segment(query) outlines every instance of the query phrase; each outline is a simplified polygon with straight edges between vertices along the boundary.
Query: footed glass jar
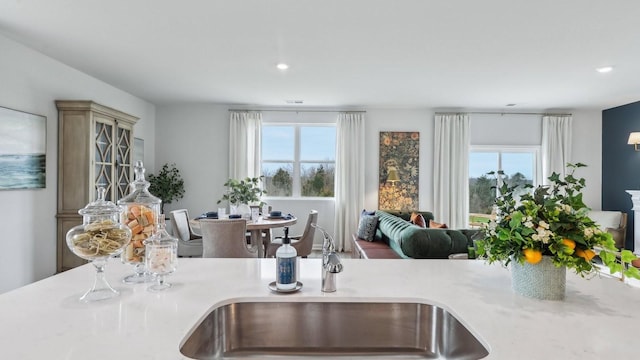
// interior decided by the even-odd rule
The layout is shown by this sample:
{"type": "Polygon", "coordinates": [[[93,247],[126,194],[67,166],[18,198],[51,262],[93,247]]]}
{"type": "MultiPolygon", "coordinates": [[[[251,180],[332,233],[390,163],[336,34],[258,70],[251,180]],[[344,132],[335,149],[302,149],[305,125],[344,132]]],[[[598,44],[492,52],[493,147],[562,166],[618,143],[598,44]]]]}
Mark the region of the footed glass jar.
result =
{"type": "Polygon", "coordinates": [[[145,242],[146,249],[145,253],[147,270],[152,274],[156,276],[156,283],[148,287],[148,290],[153,292],[160,291],[170,288],[172,284],[165,282],[165,276],[174,272],[177,266],[177,253],[178,239],[172,236],[166,231],[165,227],[164,214],[158,218],[158,231],[154,235],[145,242]]]}
{"type": "Polygon", "coordinates": [[[134,265],[134,274],[128,276],[123,279],[124,283],[133,284],[153,281],[153,276],[145,268],[145,241],[149,238],[154,235],[157,229],[157,219],[160,214],[161,200],[153,195],[148,190],[150,184],[145,178],[145,170],[142,161],[136,161],[134,169],[135,177],[134,181],[130,185],[130,194],[119,200],[118,204],[124,208],[121,218],[123,223],[127,225],[132,233],[132,238],[130,243],[126,248],[122,256],[123,262],[134,265]]]}
{"type": "Polygon", "coordinates": [[[70,229],[66,235],[66,243],[70,250],[76,255],[91,262],[96,267],[96,274],[93,286],[79,299],[86,302],[108,299],[119,295],[118,291],[112,288],[105,278],[104,273],[104,268],[109,257],[120,254],[129,243],[131,238],[131,232],[128,227],[119,221],[122,208],[109,201],[105,201],[105,189],[101,186],[97,191],[98,199],[77,212],[83,216],[83,224],[70,229]]]}

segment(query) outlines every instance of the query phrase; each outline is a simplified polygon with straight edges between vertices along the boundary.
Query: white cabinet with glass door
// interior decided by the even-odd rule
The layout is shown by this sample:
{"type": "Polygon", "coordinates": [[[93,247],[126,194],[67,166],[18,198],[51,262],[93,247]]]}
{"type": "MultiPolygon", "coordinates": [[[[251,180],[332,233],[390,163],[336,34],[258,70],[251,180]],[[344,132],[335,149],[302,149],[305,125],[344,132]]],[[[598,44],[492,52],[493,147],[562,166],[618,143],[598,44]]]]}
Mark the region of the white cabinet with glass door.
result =
{"type": "Polygon", "coordinates": [[[57,220],[57,271],[63,271],[85,263],[86,262],[71,253],[65,243],[65,234],[71,228],[83,222],[77,211],[96,199],[96,191],[99,186],[106,189],[105,200],[115,202],[126,195],[132,178],[133,128],[138,118],[91,101],[55,101],[59,112],[58,121],[58,189],[57,220]]]}

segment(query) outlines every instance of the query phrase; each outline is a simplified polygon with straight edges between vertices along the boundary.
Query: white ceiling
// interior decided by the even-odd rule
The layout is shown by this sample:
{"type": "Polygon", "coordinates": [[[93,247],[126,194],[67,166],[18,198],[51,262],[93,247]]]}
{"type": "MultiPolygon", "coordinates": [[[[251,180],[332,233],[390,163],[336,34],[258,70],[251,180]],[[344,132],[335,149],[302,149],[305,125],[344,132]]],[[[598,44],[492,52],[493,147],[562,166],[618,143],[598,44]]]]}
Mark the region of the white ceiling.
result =
{"type": "Polygon", "coordinates": [[[185,102],[203,102],[265,106],[286,106],[285,100],[304,100],[304,106],[325,107],[385,107],[453,109],[604,109],[640,100],[640,1],[626,0],[589,1],[573,0],[226,0],[0,0],[0,32],[7,36],[88,74],[158,105],[185,102]],[[595,68],[610,64],[616,68],[609,74],[596,73],[595,68]],[[275,64],[282,61],[292,66],[285,72],[276,69],[275,64]]]}

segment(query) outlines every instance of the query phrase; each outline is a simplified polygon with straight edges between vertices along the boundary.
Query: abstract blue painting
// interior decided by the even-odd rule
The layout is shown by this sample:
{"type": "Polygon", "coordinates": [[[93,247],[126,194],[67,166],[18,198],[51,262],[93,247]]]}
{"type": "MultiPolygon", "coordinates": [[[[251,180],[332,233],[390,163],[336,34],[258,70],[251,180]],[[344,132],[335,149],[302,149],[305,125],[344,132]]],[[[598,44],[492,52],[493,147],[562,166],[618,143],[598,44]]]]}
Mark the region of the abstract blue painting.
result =
{"type": "Polygon", "coordinates": [[[0,107],[0,190],[46,188],[46,117],[14,110],[8,108],[0,107]]]}

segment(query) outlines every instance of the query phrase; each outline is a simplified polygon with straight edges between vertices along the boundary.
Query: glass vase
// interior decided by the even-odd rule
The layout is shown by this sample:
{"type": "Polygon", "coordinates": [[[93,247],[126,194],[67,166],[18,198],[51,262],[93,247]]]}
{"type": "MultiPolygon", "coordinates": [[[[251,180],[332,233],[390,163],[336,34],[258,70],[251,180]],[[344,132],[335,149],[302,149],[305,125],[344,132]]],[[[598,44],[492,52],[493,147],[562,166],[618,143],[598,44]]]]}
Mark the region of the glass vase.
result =
{"type": "Polygon", "coordinates": [[[96,273],[93,285],[79,300],[89,302],[103,300],[118,296],[119,292],[112,287],[106,280],[104,272],[105,266],[109,257],[120,254],[129,243],[131,238],[131,232],[127,226],[119,223],[120,215],[122,208],[110,202],[105,200],[105,189],[101,187],[98,191],[98,199],[79,211],[83,218],[83,224],[70,229],[66,235],[66,243],[70,250],[76,255],[91,262],[96,269],[96,273]]]}
{"type": "Polygon", "coordinates": [[[177,266],[177,253],[178,239],[172,236],[166,232],[164,217],[158,220],[158,230],[156,234],[145,242],[145,261],[146,267],[151,274],[155,275],[156,279],[156,283],[148,287],[148,290],[153,292],[166,290],[171,287],[171,284],[166,282],[165,277],[175,271],[177,266]]]}
{"type": "Polygon", "coordinates": [[[118,201],[118,204],[124,208],[122,215],[122,223],[127,225],[132,233],[132,238],[130,243],[124,251],[122,258],[123,262],[134,265],[134,273],[125,277],[122,281],[128,284],[146,283],[154,281],[153,275],[147,271],[145,264],[145,241],[154,235],[157,229],[157,220],[160,214],[161,200],[151,194],[148,190],[150,184],[145,178],[145,170],[142,161],[137,161],[134,168],[135,175],[135,179],[130,185],[131,193],[118,201]]]}

